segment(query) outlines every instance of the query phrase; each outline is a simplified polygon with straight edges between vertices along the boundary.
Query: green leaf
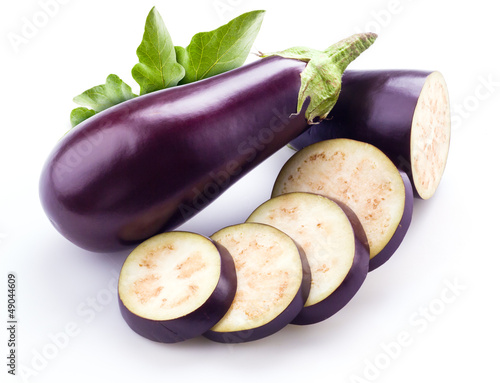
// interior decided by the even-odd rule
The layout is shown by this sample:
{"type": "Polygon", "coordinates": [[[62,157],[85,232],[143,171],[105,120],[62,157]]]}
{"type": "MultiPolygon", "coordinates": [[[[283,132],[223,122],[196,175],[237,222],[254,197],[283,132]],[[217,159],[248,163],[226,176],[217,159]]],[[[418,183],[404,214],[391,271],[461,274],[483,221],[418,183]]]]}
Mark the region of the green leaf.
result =
{"type": "Polygon", "coordinates": [[[237,68],[243,64],[247,58],[254,41],[260,29],[265,11],[260,10],[249,12],[241,15],[215,30],[208,32],[202,32],[194,35],[189,45],[185,48],[176,46],[177,61],[185,68],[185,76],[180,83],[183,84],[194,82],[206,78],[237,68]]]}
{"type": "Polygon", "coordinates": [[[92,108],[96,113],[127,100],[128,100],[137,96],[132,92],[130,87],[120,79],[117,75],[112,74],[107,77],[105,84],[99,85],[87,90],[73,99],[74,102],[80,105],[92,108]]]}
{"type": "Polygon", "coordinates": [[[96,114],[95,110],[90,109],[83,107],[78,107],[74,109],[71,112],[70,116],[71,126],[74,127],[85,120],[96,114]]]}
{"type": "Polygon", "coordinates": [[[132,76],[140,86],[140,93],[141,95],[169,87],[176,86],[180,80],[184,77],[184,69],[181,65],[177,63],[175,50],[171,38],[160,14],[153,7],[147,17],[143,39],[136,52],[140,62],[134,66],[132,70],[132,76]]]}
{"type": "Polygon", "coordinates": [[[74,98],[73,101],[78,104],[84,106],[73,109],[70,115],[71,123],[73,127],[95,114],[124,101],[137,97],[132,91],[130,87],[120,79],[117,75],[112,74],[107,77],[105,84],[99,85],[89,89],[74,98]]]}

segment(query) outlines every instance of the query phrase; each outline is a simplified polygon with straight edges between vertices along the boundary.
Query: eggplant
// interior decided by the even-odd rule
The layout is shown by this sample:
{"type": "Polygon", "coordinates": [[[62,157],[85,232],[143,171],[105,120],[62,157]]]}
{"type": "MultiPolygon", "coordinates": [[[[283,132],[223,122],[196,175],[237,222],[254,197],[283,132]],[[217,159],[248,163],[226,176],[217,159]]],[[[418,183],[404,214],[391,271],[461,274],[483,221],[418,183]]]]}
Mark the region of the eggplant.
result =
{"type": "Polygon", "coordinates": [[[427,199],[434,195],[444,172],[449,148],[451,129],[450,104],[447,86],[442,73],[435,71],[401,70],[367,70],[345,71],[342,81],[342,88],[338,101],[331,112],[329,118],[311,128],[290,143],[297,150],[316,142],[334,138],[349,138],[369,143],[376,146],[389,156],[394,163],[410,177],[416,197],[427,199]]]}
{"type": "Polygon", "coordinates": [[[118,283],[119,305],[122,316],[131,329],[140,335],[154,341],[166,343],[176,343],[201,335],[217,323],[226,313],[234,298],[237,286],[235,265],[231,256],[224,247],[201,235],[189,232],[169,232],[154,236],[141,244],[132,251],[123,264],[118,283]]]}
{"type": "Polygon", "coordinates": [[[274,197],[260,205],[248,218],[246,222],[257,222],[271,225],[281,230],[293,238],[304,251],[311,271],[311,289],[306,302],[303,308],[291,323],[302,325],[317,323],[331,317],[346,305],[358,291],[367,276],[370,258],[367,238],[359,220],[352,210],[344,204],[317,194],[298,192],[293,192],[274,197]]]}
{"type": "Polygon", "coordinates": [[[370,251],[369,271],[372,271],[387,261],[394,253],[401,243],[410,225],[413,209],[413,197],[412,186],[406,174],[398,169],[384,153],[373,145],[350,139],[332,139],[311,144],[297,152],[285,163],[275,182],[272,193],[273,197],[290,192],[306,192],[320,194],[339,201],[350,207],[359,219],[365,231],[368,240],[370,251]]]}
{"type": "Polygon", "coordinates": [[[228,250],[234,260],[237,277],[237,286],[235,298],[226,314],[217,324],[204,334],[208,339],[223,343],[239,343],[253,341],[272,335],[290,323],[302,309],[309,294],[311,283],[311,275],[307,259],[303,251],[291,237],[272,226],[258,223],[244,223],[223,228],[210,237],[228,250]]]}
{"type": "MultiPolygon", "coordinates": [[[[40,199],[46,214],[56,229],[73,243],[85,249],[97,252],[118,251],[137,244],[159,232],[172,230],[189,219],[224,192],[230,185],[301,133],[308,127],[309,104],[317,103],[329,95],[314,96],[314,88],[321,77],[314,60],[278,57],[274,55],[237,69],[194,83],[158,91],[129,100],[103,111],[80,124],[66,135],[53,150],[43,167],[40,182],[40,199]],[[315,81],[303,84],[304,72],[315,81]],[[300,96],[308,95],[298,110],[300,96]]],[[[332,46],[328,54],[319,55],[322,60],[331,60],[332,73],[341,74],[350,61],[371,45],[376,37],[373,33],[346,39],[332,46]]],[[[328,78],[331,93],[338,92],[340,82],[333,86],[328,78]]]]}

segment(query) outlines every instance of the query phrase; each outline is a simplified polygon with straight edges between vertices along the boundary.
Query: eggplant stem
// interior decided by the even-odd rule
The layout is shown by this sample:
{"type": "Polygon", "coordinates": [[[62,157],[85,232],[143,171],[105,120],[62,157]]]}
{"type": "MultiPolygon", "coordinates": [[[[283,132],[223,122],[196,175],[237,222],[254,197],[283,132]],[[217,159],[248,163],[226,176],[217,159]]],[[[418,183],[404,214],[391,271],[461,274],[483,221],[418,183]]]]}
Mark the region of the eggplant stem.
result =
{"type": "Polygon", "coordinates": [[[323,51],[302,47],[294,47],[278,52],[267,54],[259,53],[260,57],[280,56],[286,58],[299,60],[308,63],[301,75],[301,87],[298,95],[297,114],[301,112],[306,99],[311,98],[304,115],[309,125],[316,124],[327,118],[337,101],[340,93],[342,75],[348,65],[373,44],[377,37],[375,33],[368,32],[353,35],[334,44],[323,51]]]}
{"type": "Polygon", "coordinates": [[[332,45],[325,50],[325,53],[330,56],[332,60],[337,66],[340,71],[344,72],[348,65],[375,42],[377,35],[374,33],[368,32],[370,33],[362,33],[353,35],[332,45]]]}

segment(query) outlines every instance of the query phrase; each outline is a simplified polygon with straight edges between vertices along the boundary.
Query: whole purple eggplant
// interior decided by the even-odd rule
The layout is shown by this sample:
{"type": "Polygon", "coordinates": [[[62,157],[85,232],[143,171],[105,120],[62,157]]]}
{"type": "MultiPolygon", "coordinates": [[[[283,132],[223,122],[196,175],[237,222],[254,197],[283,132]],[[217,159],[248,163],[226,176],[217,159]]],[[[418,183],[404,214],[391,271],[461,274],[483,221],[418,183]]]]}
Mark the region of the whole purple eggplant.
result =
{"type": "Polygon", "coordinates": [[[232,183],[304,130],[307,125],[303,114],[290,118],[296,107],[301,72],[306,64],[300,61],[273,57],[203,81],[142,96],[109,109],[83,123],[65,137],[51,154],[43,171],[40,188],[42,203],[48,216],[56,228],[71,241],[83,248],[94,251],[111,251],[135,244],[161,231],[172,229],[189,218],[218,196],[232,183]]]}
{"type": "MultiPolygon", "coordinates": [[[[40,197],[44,210],[55,228],[74,244],[91,251],[102,252],[116,251],[141,242],[157,233],[177,227],[209,204],[238,179],[300,134],[307,128],[308,99],[298,111],[299,92],[304,88],[302,72],[308,67],[308,74],[314,73],[313,61],[272,56],[234,70],[197,82],[148,94],[122,103],[104,111],[81,123],[61,140],[50,155],[42,171],[40,183],[40,197]]],[[[352,47],[350,56],[346,56],[345,49],[340,49],[341,55],[333,56],[337,68],[345,69],[348,63],[372,44],[376,37],[372,33],[341,41],[341,48],[352,47]]]]}
{"type": "Polygon", "coordinates": [[[438,72],[411,70],[378,70],[364,71],[345,71],[342,81],[342,88],[338,101],[330,114],[330,118],[311,128],[290,143],[293,148],[299,149],[319,141],[334,138],[349,138],[369,143],[384,151],[398,167],[406,172],[411,179],[416,196],[425,199],[430,198],[436,190],[443,173],[448,152],[450,136],[450,108],[447,88],[443,76],[438,72]]]}

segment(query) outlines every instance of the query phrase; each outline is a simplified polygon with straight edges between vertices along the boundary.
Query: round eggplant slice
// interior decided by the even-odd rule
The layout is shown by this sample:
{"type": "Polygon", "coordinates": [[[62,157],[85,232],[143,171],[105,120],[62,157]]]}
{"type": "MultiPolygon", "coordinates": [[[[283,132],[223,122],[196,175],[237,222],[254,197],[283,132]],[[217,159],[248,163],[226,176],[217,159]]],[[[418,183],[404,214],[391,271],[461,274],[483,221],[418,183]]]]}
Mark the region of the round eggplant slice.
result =
{"type": "Polygon", "coordinates": [[[407,177],[402,174],[385,154],[373,145],[349,139],[332,139],[313,144],[294,154],[281,169],[273,189],[272,197],[291,192],[307,192],[320,194],[339,201],[351,208],[359,219],[366,233],[370,250],[370,271],[388,260],[400,244],[409,227],[411,220],[413,203],[412,188],[407,177]]]}
{"type": "Polygon", "coordinates": [[[212,235],[212,239],[227,249],[234,259],[237,275],[237,289],[235,297],[226,315],[212,328],[204,334],[208,338],[215,341],[225,343],[240,343],[260,339],[277,332],[291,322],[302,309],[307,299],[310,288],[310,271],[304,252],[290,237],[281,231],[271,226],[257,223],[244,223],[224,228],[212,235]]]}
{"type": "Polygon", "coordinates": [[[290,143],[293,148],[299,149],[319,141],[335,138],[349,138],[369,143],[381,149],[397,166],[408,174],[413,184],[415,195],[422,199],[428,199],[435,193],[444,172],[449,149],[451,130],[450,104],[447,86],[443,75],[437,71],[395,70],[378,70],[360,71],[346,71],[342,79],[342,88],[339,99],[331,113],[330,119],[312,127],[290,143]]]}
{"type": "Polygon", "coordinates": [[[275,197],[262,204],[250,216],[246,222],[257,222],[271,225],[281,230],[293,238],[305,252],[311,271],[311,289],[304,307],[292,323],[303,325],[316,323],[331,317],[348,303],[360,288],[364,281],[368,272],[369,259],[369,249],[365,233],[359,221],[353,212],[343,204],[339,204],[328,198],[320,195],[301,192],[294,192],[275,197]]]}
{"type": "Polygon", "coordinates": [[[148,339],[159,342],[172,343],[183,341],[201,335],[218,322],[225,314],[230,306],[236,291],[236,272],[233,260],[228,251],[208,238],[194,233],[177,231],[160,234],[148,239],[133,250],[124,263],[120,275],[118,288],[120,309],[123,317],[132,330],[148,339]]]}

